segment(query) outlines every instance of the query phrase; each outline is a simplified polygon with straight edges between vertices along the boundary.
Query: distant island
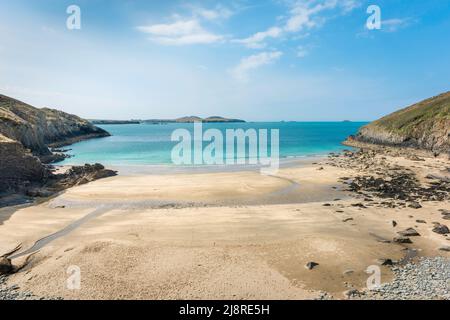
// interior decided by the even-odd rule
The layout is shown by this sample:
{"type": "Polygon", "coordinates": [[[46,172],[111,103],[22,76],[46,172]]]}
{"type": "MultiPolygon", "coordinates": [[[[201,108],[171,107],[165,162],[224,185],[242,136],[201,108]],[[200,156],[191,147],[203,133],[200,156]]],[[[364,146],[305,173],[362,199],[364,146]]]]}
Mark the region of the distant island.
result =
{"type": "Polygon", "coordinates": [[[213,116],[205,118],[194,116],[188,116],[175,119],[158,119],[136,120],[90,120],[92,124],[99,125],[103,125],[108,124],[108,125],[131,124],[142,124],[140,123],[149,124],[156,124],[179,123],[193,123],[197,122],[208,123],[245,123],[245,120],[227,118],[219,116],[213,116]]]}
{"type": "Polygon", "coordinates": [[[97,125],[102,125],[107,124],[112,125],[131,124],[139,124],[142,122],[139,120],[89,120],[92,124],[97,125]]]}

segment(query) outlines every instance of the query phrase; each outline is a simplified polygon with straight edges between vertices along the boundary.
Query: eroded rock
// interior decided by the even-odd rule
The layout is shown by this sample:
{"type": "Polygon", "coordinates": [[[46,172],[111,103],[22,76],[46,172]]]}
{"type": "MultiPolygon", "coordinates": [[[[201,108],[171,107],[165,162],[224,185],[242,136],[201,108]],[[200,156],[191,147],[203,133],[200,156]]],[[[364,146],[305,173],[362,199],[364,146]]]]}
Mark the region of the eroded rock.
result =
{"type": "Polygon", "coordinates": [[[402,236],[407,237],[420,236],[420,234],[413,228],[409,228],[402,231],[399,231],[398,234],[402,236]]]}
{"type": "Polygon", "coordinates": [[[445,225],[440,224],[436,224],[432,231],[438,234],[444,235],[445,234],[449,234],[450,232],[449,228],[445,225]]]}
{"type": "Polygon", "coordinates": [[[13,266],[10,259],[8,259],[5,257],[0,257],[0,276],[9,274],[13,272],[13,266]]]}

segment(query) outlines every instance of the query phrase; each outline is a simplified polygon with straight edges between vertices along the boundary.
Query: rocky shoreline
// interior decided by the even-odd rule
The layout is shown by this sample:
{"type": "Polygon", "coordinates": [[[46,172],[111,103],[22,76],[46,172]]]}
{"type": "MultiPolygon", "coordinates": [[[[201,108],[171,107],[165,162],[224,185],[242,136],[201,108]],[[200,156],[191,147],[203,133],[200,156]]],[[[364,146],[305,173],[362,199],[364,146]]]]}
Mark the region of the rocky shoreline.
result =
{"type": "Polygon", "coordinates": [[[54,174],[52,163],[63,160],[68,157],[62,147],[88,139],[106,137],[111,135],[104,130],[93,125],[88,121],[61,111],[45,108],[39,109],[12,98],[0,95],[0,178],[2,182],[0,186],[0,207],[17,202],[18,195],[33,197],[49,196],[71,186],[104,177],[112,176],[116,173],[97,164],[92,166],[88,165],[81,167],[75,168],[66,175],[54,174]],[[15,197],[13,201],[9,199],[15,197]]]}
{"type": "Polygon", "coordinates": [[[398,111],[393,113],[362,127],[356,135],[349,138],[349,144],[360,143],[364,143],[401,148],[413,148],[419,150],[426,150],[431,152],[436,155],[442,154],[450,156],[450,91],[431,98],[430,98],[398,111]]]}
{"type": "Polygon", "coordinates": [[[63,300],[62,298],[46,297],[40,297],[35,295],[31,292],[27,291],[21,291],[20,287],[16,285],[9,286],[7,283],[8,277],[6,276],[0,276],[0,301],[13,301],[17,300],[21,301],[26,300],[63,300]]]}
{"type": "Polygon", "coordinates": [[[416,262],[412,262],[400,267],[394,265],[391,269],[394,274],[394,281],[383,284],[378,288],[371,290],[367,290],[359,294],[354,294],[361,299],[380,300],[450,300],[450,259],[442,257],[422,257],[416,262]]]}
{"type": "Polygon", "coordinates": [[[83,166],[74,166],[67,170],[67,172],[57,174],[53,173],[53,167],[46,166],[45,176],[39,181],[29,182],[17,181],[13,193],[4,193],[0,198],[0,208],[6,206],[32,202],[36,199],[41,198],[48,198],[53,196],[66,189],[79,185],[85,184],[96,180],[115,176],[117,175],[117,171],[106,169],[102,164],[86,164],[83,166]]]}
{"type": "MultiPolygon", "coordinates": [[[[412,170],[413,166],[394,164],[387,157],[396,158],[402,157],[405,161],[421,163],[425,161],[425,157],[436,157],[427,150],[418,151],[408,148],[400,148],[358,143],[358,147],[364,147],[356,151],[347,150],[340,154],[330,154],[327,164],[342,168],[351,168],[359,173],[351,177],[341,177],[340,181],[344,185],[346,190],[356,195],[360,202],[353,204],[363,210],[370,207],[389,208],[401,210],[407,208],[420,209],[423,203],[431,201],[442,203],[441,215],[444,220],[450,220],[450,212],[448,205],[450,198],[450,167],[446,156],[441,157],[447,165],[439,168],[430,167],[421,174],[412,170]],[[427,174],[428,170],[437,173],[433,174],[427,174]]],[[[373,290],[362,290],[352,289],[345,293],[348,299],[391,300],[450,300],[450,259],[438,256],[414,259],[403,265],[398,261],[384,260],[383,265],[389,265],[394,275],[394,280],[373,290]]],[[[388,240],[379,240],[388,243],[413,244],[412,238],[422,236],[412,227],[403,230],[397,230],[398,237],[388,240]]],[[[433,232],[450,241],[450,231],[448,226],[434,221],[428,221],[417,219],[411,224],[429,224],[433,232]]],[[[438,249],[444,252],[450,252],[450,246],[443,246],[438,249]]],[[[392,221],[393,228],[397,228],[397,221],[392,221]]]]}

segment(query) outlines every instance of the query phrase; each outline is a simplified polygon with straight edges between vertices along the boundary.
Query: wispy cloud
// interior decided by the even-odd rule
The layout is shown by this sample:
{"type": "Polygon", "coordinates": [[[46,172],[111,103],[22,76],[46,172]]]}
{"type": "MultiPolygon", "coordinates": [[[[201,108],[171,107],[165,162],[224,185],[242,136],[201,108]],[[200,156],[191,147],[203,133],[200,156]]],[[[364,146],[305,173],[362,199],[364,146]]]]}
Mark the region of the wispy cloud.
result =
{"type": "Polygon", "coordinates": [[[246,82],[249,80],[249,72],[259,68],[265,65],[271,64],[273,62],[277,60],[282,56],[282,52],[278,51],[269,51],[253,55],[243,58],[237,66],[231,70],[231,73],[234,78],[239,81],[246,82]]]}
{"type": "Polygon", "coordinates": [[[319,14],[325,11],[338,10],[344,14],[349,12],[360,6],[360,0],[299,0],[292,4],[287,15],[279,19],[282,23],[278,26],[274,26],[264,31],[258,32],[247,38],[234,40],[233,42],[242,44],[250,48],[257,49],[264,48],[266,45],[266,41],[271,38],[280,38],[286,35],[302,32],[319,26],[327,19],[319,14]]]}
{"type": "Polygon", "coordinates": [[[382,30],[388,32],[395,32],[399,30],[400,29],[407,27],[412,23],[412,19],[410,18],[394,18],[392,19],[382,20],[382,30]]]}
{"type": "Polygon", "coordinates": [[[266,44],[264,41],[268,38],[277,38],[282,35],[283,31],[284,30],[278,27],[273,27],[269,29],[268,30],[256,33],[253,35],[247,38],[243,39],[237,39],[233,40],[233,42],[242,44],[250,48],[257,49],[265,48],[266,44]]]}
{"type": "Polygon", "coordinates": [[[201,7],[193,7],[192,10],[195,16],[208,20],[214,21],[227,19],[234,15],[235,12],[229,8],[225,7],[221,5],[217,5],[212,9],[201,7]]]}
{"type": "Polygon", "coordinates": [[[353,11],[353,10],[358,8],[361,7],[362,4],[360,0],[341,0],[341,4],[340,4],[342,8],[344,13],[347,13],[353,11]]]}
{"type": "Polygon", "coordinates": [[[222,41],[224,37],[220,35],[217,35],[204,29],[198,20],[194,19],[188,20],[179,20],[172,23],[164,24],[158,24],[146,26],[138,26],[138,30],[149,35],[149,39],[154,42],[166,45],[182,45],[205,44],[214,43],[222,41]]]}
{"type": "Polygon", "coordinates": [[[151,41],[165,45],[183,45],[206,44],[215,43],[223,41],[225,37],[208,30],[202,25],[202,23],[223,21],[231,17],[236,12],[226,7],[219,4],[212,8],[207,8],[190,5],[186,6],[191,13],[184,17],[178,14],[172,15],[173,22],[147,25],[137,27],[138,31],[148,34],[151,41]]]}

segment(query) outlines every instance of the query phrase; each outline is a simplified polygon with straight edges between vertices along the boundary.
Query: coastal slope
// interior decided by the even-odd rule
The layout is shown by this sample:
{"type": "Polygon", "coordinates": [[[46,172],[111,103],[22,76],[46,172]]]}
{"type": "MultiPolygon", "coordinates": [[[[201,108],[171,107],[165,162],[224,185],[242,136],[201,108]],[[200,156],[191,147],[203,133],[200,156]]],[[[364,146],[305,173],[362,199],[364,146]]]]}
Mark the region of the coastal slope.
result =
{"type": "Polygon", "coordinates": [[[26,148],[31,150],[33,154],[41,158],[52,155],[49,147],[58,147],[74,143],[83,140],[92,138],[109,136],[109,133],[104,130],[93,125],[88,121],[76,116],[57,110],[46,108],[39,109],[17,100],[0,94],[0,134],[6,137],[19,142],[26,148]]]}
{"type": "Polygon", "coordinates": [[[357,135],[349,138],[346,144],[353,145],[358,142],[399,147],[408,147],[427,150],[437,153],[445,153],[450,154],[450,91],[428,99],[393,113],[369,124],[360,129],[357,135]]]}
{"type": "Polygon", "coordinates": [[[49,148],[59,147],[65,145],[92,138],[109,136],[109,133],[102,129],[94,126],[88,121],[61,111],[45,108],[39,109],[22,102],[0,94],[0,197],[16,193],[49,195],[51,191],[38,189],[42,187],[50,188],[54,191],[82,182],[86,183],[101,177],[115,175],[113,171],[105,170],[102,165],[85,166],[68,173],[56,175],[52,173],[51,168],[44,164],[63,158],[62,154],[54,154],[49,148]]]}

